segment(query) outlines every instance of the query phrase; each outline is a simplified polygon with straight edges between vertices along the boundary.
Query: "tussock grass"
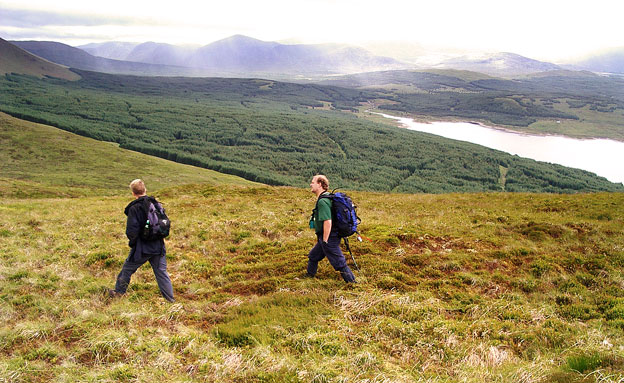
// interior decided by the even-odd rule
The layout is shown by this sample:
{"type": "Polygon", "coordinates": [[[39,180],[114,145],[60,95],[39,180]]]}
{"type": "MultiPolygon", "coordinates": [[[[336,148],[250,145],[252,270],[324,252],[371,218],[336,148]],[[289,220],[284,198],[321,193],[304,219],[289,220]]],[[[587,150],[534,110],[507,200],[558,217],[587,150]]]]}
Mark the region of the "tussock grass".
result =
{"type": "MultiPolygon", "coordinates": [[[[123,209],[130,199],[125,186],[135,176],[129,163],[120,160],[100,169],[99,176],[70,167],[64,184],[55,181],[71,163],[58,160],[58,175],[20,178],[33,164],[28,154],[4,167],[12,172],[0,190],[0,382],[141,382],[145,381],[312,382],[624,382],[624,194],[611,193],[569,195],[495,194],[410,195],[352,192],[364,221],[360,229],[367,240],[351,245],[362,271],[356,273],[359,285],[346,285],[327,262],[321,262],[317,279],[304,279],[306,256],[315,239],[306,222],[315,199],[307,190],[237,184],[198,169],[171,166],[159,183],[153,178],[156,197],[163,202],[174,225],[167,243],[167,261],[178,302],[170,305],[160,297],[151,269],[146,265],[134,275],[127,295],[120,299],[105,299],[102,289],[111,287],[127,254],[123,209]],[[78,192],[70,180],[84,178],[91,181],[78,192]],[[199,182],[178,187],[178,182],[199,182]]],[[[46,145],[44,140],[28,150],[55,157],[63,144],[46,145]]],[[[105,149],[85,164],[110,154],[111,144],[105,149]]]]}
{"type": "Polygon", "coordinates": [[[624,194],[547,195],[511,194],[392,195],[352,192],[364,220],[361,231],[369,240],[351,245],[362,272],[357,274],[359,285],[345,285],[327,262],[321,263],[317,279],[304,279],[306,255],[315,240],[306,223],[314,198],[308,191],[292,188],[195,185],[163,188],[155,195],[163,202],[175,226],[167,243],[169,268],[178,302],[172,305],[161,298],[149,266],[138,270],[124,299],[105,299],[102,288],[111,287],[127,253],[122,209],[129,200],[127,196],[0,200],[0,373],[5,382],[76,381],[145,381],[370,382],[620,382],[624,363],[624,273],[624,194]]]}

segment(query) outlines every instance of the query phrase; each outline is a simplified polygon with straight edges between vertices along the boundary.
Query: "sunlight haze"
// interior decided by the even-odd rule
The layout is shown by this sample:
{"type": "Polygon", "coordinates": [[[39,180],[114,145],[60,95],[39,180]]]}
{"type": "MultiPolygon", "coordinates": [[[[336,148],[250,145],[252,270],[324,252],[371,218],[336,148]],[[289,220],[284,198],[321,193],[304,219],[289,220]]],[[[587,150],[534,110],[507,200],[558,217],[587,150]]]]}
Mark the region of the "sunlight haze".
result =
{"type": "Polygon", "coordinates": [[[49,40],[74,45],[108,41],[154,42],[203,45],[238,34],[262,40],[296,43],[343,43],[366,46],[401,43],[417,46],[429,52],[512,52],[536,59],[556,62],[579,57],[601,50],[624,46],[619,19],[624,7],[621,3],[602,0],[590,2],[544,1],[532,0],[516,3],[485,0],[475,1],[406,1],[300,0],[296,1],[276,0],[261,2],[242,0],[213,3],[202,3],[184,0],[173,2],[124,1],[114,0],[103,2],[61,1],[0,1],[0,37],[9,40],[49,40]]]}

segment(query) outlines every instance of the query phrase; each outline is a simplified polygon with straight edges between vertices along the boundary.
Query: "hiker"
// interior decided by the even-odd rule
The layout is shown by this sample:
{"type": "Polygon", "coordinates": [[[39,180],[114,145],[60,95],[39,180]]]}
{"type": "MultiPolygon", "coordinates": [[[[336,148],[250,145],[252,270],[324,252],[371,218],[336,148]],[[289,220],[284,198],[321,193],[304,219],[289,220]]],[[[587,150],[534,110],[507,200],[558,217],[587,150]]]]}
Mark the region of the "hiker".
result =
{"type": "Polygon", "coordinates": [[[164,239],[160,238],[149,240],[142,239],[140,233],[147,221],[147,209],[150,201],[157,202],[146,194],[146,188],[144,182],[140,179],[135,179],[130,184],[130,188],[135,200],[128,204],[124,212],[127,216],[126,233],[129,240],[129,245],[131,249],[128,257],[123,264],[122,269],[117,278],[114,290],[109,290],[109,297],[117,297],[125,294],[131,278],[138,268],[146,262],[149,261],[155,275],[158,286],[163,297],[170,302],[174,302],[173,290],[170,278],[166,269],[166,253],[164,239]]]}
{"type": "Polygon", "coordinates": [[[322,195],[328,194],[329,182],[326,176],[322,175],[315,175],[310,184],[311,192],[317,196],[317,202],[310,221],[310,228],[315,230],[317,237],[317,242],[308,254],[307,277],[315,277],[317,270],[319,261],[326,257],[335,270],[340,272],[345,282],[350,283],[355,282],[355,277],[347,264],[340,247],[340,238],[332,224],[332,200],[329,198],[321,198],[322,195]]]}

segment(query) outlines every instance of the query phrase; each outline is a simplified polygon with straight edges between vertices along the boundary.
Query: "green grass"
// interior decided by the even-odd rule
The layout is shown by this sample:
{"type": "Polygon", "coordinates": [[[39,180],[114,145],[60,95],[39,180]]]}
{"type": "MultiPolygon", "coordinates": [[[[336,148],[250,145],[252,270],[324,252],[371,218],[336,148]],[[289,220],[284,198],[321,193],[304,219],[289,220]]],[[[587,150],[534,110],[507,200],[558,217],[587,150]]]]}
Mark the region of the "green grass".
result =
{"type": "Polygon", "coordinates": [[[39,149],[26,147],[12,171],[40,156],[53,156],[70,142],[83,148],[71,161],[60,161],[48,172],[92,179],[82,195],[43,172],[26,181],[8,177],[0,204],[0,379],[9,382],[129,382],[155,380],[173,381],[274,382],[501,382],[622,382],[624,361],[624,193],[568,194],[391,194],[351,191],[362,218],[363,243],[351,241],[361,271],[355,273],[360,284],[347,286],[326,261],[321,262],[317,279],[305,279],[306,254],[315,242],[306,222],[315,199],[307,189],[236,184],[199,169],[159,161],[151,165],[170,173],[154,191],[172,219],[172,235],[167,240],[167,261],[177,301],[170,305],[161,298],[149,265],[135,273],[126,297],[111,300],[104,297],[103,290],[111,287],[127,254],[123,208],[132,199],[125,187],[133,172],[121,176],[125,157],[138,156],[128,162],[142,161],[140,155],[124,152],[93,175],[78,169],[91,169],[119,149],[109,144],[94,142],[58,131],[28,136],[27,130],[43,128],[24,123],[19,132],[11,132],[16,142],[32,139],[39,149]],[[20,181],[46,189],[44,194],[20,195],[7,183],[20,181]],[[54,137],[65,137],[53,145],[43,144],[54,137]],[[192,175],[205,177],[183,185],[192,175]]]}
{"type": "Polygon", "coordinates": [[[357,285],[346,285],[326,260],[322,262],[316,279],[304,279],[307,253],[316,240],[306,224],[316,198],[306,189],[265,186],[120,150],[114,146],[0,115],[1,136],[3,148],[2,191],[0,198],[0,382],[131,382],[142,381],[207,382],[620,382],[624,381],[624,193],[560,194],[492,193],[460,194],[391,194],[350,191],[359,208],[365,241],[351,243],[360,270],[357,285]],[[155,170],[144,176],[148,187],[165,206],[172,221],[172,234],[167,240],[167,261],[177,301],[170,305],[160,297],[149,265],[135,273],[126,297],[111,300],[104,297],[103,290],[111,287],[128,253],[123,209],[132,198],[126,189],[138,162],[155,170]],[[74,149],[75,155],[58,155],[74,149]]]}
{"type": "Polygon", "coordinates": [[[358,285],[346,286],[326,261],[321,264],[317,279],[303,279],[307,252],[314,242],[306,221],[315,198],[306,190],[282,187],[213,186],[202,184],[165,189],[155,194],[166,205],[174,230],[168,241],[168,265],[178,303],[168,305],[159,295],[151,270],[146,265],[134,276],[126,298],[105,300],[101,289],[112,286],[127,252],[122,211],[129,197],[100,197],[0,200],[0,282],[1,316],[0,370],[13,381],[143,381],[153,379],[177,381],[430,381],[451,382],[514,381],[520,377],[532,377],[530,381],[555,381],[561,377],[592,380],[599,373],[623,379],[624,303],[624,237],[622,233],[624,194],[583,194],[579,195],[499,194],[398,195],[352,192],[364,220],[361,228],[368,241],[351,244],[359,264],[358,285]]]}
{"type": "Polygon", "coordinates": [[[566,120],[558,122],[555,120],[545,120],[534,123],[520,130],[531,133],[546,134],[556,134],[569,136],[579,138],[607,138],[624,141],[624,111],[621,109],[617,109],[612,112],[608,113],[597,110],[592,110],[590,105],[583,106],[582,108],[572,108],[566,103],[567,99],[562,99],[554,104],[554,108],[565,113],[575,113],[579,118],[579,120],[566,120]]]}
{"type": "Polygon", "coordinates": [[[0,144],[3,149],[0,152],[0,196],[13,197],[82,196],[94,194],[105,195],[125,193],[131,180],[137,178],[143,178],[152,191],[179,184],[199,182],[234,185],[253,185],[254,183],[235,176],[226,175],[209,170],[188,166],[122,149],[111,143],[105,143],[66,132],[49,126],[22,121],[0,112],[0,144]]]}

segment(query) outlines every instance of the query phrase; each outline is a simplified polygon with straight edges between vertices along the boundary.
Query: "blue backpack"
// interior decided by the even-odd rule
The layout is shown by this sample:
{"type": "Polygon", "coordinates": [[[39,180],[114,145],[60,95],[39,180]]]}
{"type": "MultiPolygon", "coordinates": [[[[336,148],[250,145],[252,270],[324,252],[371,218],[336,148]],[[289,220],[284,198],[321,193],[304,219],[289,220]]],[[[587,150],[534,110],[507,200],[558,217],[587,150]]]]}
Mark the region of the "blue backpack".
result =
{"type": "Polygon", "coordinates": [[[356,211],[356,207],[349,196],[341,192],[334,193],[335,189],[332,193],[319,196],[319,198],[330,198],[332,201],[332,231],[335,231],[339,237],[345,238],[357,233],[357,228],[361,220],[357,215],[356,211]]]}

